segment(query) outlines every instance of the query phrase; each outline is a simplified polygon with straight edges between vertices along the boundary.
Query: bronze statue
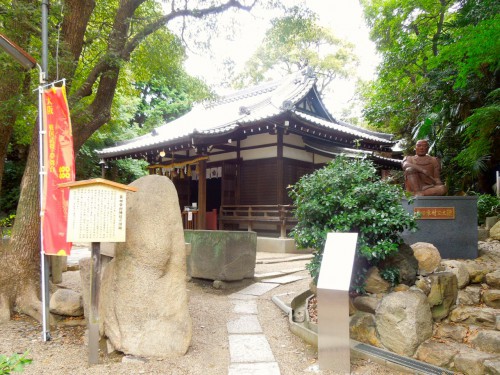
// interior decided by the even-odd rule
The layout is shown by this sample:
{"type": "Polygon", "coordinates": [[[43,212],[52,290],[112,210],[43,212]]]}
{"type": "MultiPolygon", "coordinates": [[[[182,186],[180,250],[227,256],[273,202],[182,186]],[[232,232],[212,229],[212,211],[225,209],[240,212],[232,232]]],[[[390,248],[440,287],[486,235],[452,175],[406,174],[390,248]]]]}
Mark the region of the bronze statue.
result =
{"type": "Polygon", "coordinates": [[[440,162],[438,159],[427,154],[429,147],[427,140],[419,140],[416,144],[416,156],[408,156],[403,159],[402,167],[404,171],[405,179],[405,186],[406,190],[416,196],[436,196],[445,195],[447,191],[447,187],[442,182],[440,178],[440,162]]]}

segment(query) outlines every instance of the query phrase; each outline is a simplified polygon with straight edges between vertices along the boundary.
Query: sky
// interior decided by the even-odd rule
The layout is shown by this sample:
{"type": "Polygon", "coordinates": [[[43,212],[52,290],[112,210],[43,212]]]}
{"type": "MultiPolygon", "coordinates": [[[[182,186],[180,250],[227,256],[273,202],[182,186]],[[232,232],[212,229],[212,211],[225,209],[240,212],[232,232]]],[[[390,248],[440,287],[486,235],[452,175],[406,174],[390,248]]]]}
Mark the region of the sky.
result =
{"type": "MultiPolygon", "coordinates": [[[[243,12],[238,12],[235,18],[241,26],[236,28],[231,40],[223,37],[215,38],[212,42],[212,56],[196,54],[192,51],[188,51],[188,59],[186,63],[186,70],[191,74],[201,78],[217,89],[224,77],[221,73],[223,60],[230,58],[236,63],[235,67],[238,72],[260,44],[266,31],[270,26],[270,20],[278,13],[257,11],[247,15],[243,12]]],[[[374,77],[375,68],[379,60],[376,54],[374,45],[369,39],[369,31],[364,22],[361,6],[357,0],[285,0],[287,4],[303,3],[318,14],[320,24],[332,30],[335,35],[353,43],[360,62],[357,71],[358,76],[366,80],[374,77]]],[[[331,84],[333,86],[332,92],[327,95],[324,100],[327,107],[334,115],[349,105],[354,93],[357,77],[352,77],[347,80],[339,80],[331,84]]],[[[224,20],[230,22],[229,14],[224,20]]]]}

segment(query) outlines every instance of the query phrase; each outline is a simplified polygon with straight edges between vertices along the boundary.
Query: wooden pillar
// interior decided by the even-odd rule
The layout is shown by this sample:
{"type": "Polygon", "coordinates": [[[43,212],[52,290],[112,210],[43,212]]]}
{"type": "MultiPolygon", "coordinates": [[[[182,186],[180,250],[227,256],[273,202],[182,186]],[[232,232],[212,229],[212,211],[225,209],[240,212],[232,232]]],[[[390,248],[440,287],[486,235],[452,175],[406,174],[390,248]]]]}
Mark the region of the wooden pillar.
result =
{"type": "Polygon", "coordinates": [[[277,130],[277,161],[276,165],[277,171],[276,170],[277,182],[277,200],[276,204],[280,205],[284,203],[284,172],[283,149],[283,129],[279,128],[277,130]]]}
{"type": "Polygon", "coordinates": [[[205,229],[206,211],[206,160],[200,160],[199,163],[198,187],[198,216],[197,229],[205,229]]]}
{"type": "Polygon", "coordinates": [[[236,167],[236,189],[235,200],[235,204],[240,204],[241,188],[241,167],[242,163],[241,156],[241,143],[239,139],[237,142],[236,167]]]}

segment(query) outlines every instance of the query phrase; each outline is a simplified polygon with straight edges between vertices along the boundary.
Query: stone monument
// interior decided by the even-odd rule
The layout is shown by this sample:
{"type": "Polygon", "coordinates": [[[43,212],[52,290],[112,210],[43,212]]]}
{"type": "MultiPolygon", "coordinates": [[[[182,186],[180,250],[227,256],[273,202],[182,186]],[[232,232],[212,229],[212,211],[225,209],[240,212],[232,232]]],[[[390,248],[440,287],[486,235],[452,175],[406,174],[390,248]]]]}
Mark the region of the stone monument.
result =
{"type": "Polygon", "coordinates": [[[438,159],[427,154],[429,147],[428,141],[424,140],[419,140],[416,144],[416,155],[412,156],[408,156],[404,158],[402,165],[405,177],[405,187],[407,191],[416,196],[438,196],[445,195],[447,191],[446,187],[442,182],[440,178],[440,173],[441,167],[438,159]]]}
{"type": "Polygon", "coordinates": [[[411,200],[403,199],[403,207],[411,214],[417,214],[418,226],[417,232],[404,231],[402,235],[405,242],[409,245],[419,242],[431,243],[438,248],[442,258],[447,259],[461,258],[472,259],[477,257],[477,242],[478,238],[477,223],[477,197],[445,196],[447,188],[441,180],[440,175],[441,168],[439,159],[428,155],[429,145],[427,140],[419,140],[416,145],[416,155],[405,157],[402,164],[405,177],[405,188],[415,198],[411,200]]]}
{"type": "Polygon", "coordinates": [[[104,269],[100,298],[101,332],[107,337],[114,348],[125,353],[137,356],[162,358],[185,354],[190,344],[192,336],[192,324],[188,309],[188,299],[186,283],[186,254],[182,222],[177,193],[173,184],[166,176],[150,175],[141,178],[130,185],[138,188],[137,192],[127,197],[127,237],[126,242],[116,244],[116,257],[104,269]]]}

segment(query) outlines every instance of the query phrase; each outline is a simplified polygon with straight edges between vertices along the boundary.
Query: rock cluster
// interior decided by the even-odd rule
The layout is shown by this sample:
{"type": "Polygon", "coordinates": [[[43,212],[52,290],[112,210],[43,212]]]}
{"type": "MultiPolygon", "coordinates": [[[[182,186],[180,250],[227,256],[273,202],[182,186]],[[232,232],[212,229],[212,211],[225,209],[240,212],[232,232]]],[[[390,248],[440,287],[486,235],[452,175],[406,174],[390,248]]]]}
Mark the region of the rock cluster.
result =
{"type": "Polygon", "coordinates": [[[442,260],[438,251],[432,244],[418,243],[411,246],[413,254],[406,253],[405,257],[398,262],[391,261],[385,262],[370,270],[366,282],[368,295],[354,297],[352,303],[355,309],[351,318],[350,328],[351,338],[435,365],[465,374],[500,374],[500,243],[494,239],[487,242],[479,242],[479,258],[472,260],[442,260]],[[379,273],[388,266],[404,269],[406,285],[389,286],[383,283],[379,273]],[[412,279],[412,269],[415,270],[414,282],[407,282],[412,279]]]}

